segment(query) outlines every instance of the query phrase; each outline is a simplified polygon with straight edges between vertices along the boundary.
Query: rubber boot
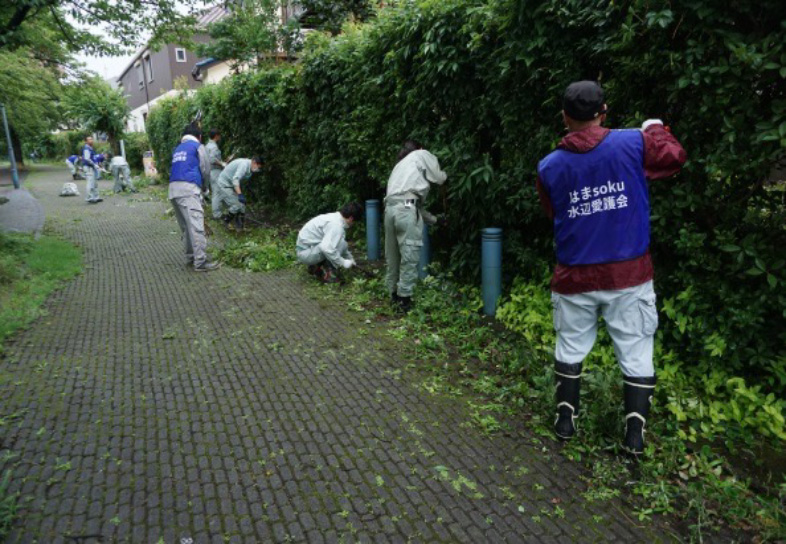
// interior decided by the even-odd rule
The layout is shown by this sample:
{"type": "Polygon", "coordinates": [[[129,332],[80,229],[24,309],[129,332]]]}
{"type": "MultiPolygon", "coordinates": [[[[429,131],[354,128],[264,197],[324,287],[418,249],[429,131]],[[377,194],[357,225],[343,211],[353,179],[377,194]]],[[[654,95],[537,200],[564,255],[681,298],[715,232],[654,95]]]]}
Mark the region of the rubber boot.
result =
{"type": "Polygon", "coordinates": [[[223,216],[223,218],[224,226],[229,230],[234,230],[234,214],[229,214],[229,213],[223,216]]]}
{"type": "Polygon", "coordinates": [[[627,452],[635,456],[641,455],[644,450],[644,439],[645,427],[649,412],[656,383],[656,377],[624,377],[624,398],[626,418],[626,429],[623,447],[627,452]]]}
{"type": "Polygon", "coordinates": [[[240,231],[244,230],[244,214],[240,213],[236,213],[238,214],[235,214],[235,226],[236,230],[240,231]]]}
{"type": "Polygon", "coordinates": [[[408,313],[412,308],[412,299],[413,298],[409,297],[397,296],[397,303],[398,311],[404,314],[408,313]]]}
{"type": "Polygon", "coordinates": [[[562,440],[570,440],[575,434],[577,430],[576,420],[579,416],[580,404],[580,390],[582,370],[582,363],[571,364],[555,361],[555,375],[557,386],[556,394],[557,408],[557,415],[554,426],[556,436],[562,440]]]}

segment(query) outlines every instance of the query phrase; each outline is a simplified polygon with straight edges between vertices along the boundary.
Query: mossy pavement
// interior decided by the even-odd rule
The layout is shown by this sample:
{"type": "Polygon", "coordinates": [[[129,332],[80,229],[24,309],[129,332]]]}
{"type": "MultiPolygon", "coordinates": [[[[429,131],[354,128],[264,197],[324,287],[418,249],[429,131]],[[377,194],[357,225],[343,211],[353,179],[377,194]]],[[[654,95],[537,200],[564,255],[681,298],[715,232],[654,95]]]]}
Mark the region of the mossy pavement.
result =
{"type": "Polygon", "coordinates": [[[621,500],[586,501],[580,467],[545,449],[533,436],[488,436],[469,426],[464,403],[428,395],[409,381],[405,362],[379,325],[370,326],[335,303],[308,296],[301,277],[291,270],[254,274],[226,267],[204,275],[185,268],[177,223],[165,214],[167,204],[144,195],[107,196],[98,206],[56,195],[68,177],[66,170],[44,166],[25,183],[45,206],[48,228],[83,247],[85,272],[49,299],[46,315],[11,340],[0,366],[0,472],[13,469],[12,489],[20,492],[20,516],[9,542],[132,542],[136,543],[273,542],[588,542],[670,540],[657,526],[640,527],[621,500]]]}

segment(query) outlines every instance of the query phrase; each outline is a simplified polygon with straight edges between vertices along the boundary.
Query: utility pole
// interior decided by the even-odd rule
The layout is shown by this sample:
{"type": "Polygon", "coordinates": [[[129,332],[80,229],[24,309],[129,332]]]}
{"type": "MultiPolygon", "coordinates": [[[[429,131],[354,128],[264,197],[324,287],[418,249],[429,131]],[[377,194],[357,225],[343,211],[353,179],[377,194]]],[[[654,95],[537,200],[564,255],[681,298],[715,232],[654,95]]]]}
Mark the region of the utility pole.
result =
{"type": "Polygon", "coordinates": [[[11,172],[14,188],[19,189],[20,187],[14,152],[7,120],[5,105],[0,102],[0,109],[2,112],[3,123],[6,137],[10,163],[11,167],[11,172]]]}

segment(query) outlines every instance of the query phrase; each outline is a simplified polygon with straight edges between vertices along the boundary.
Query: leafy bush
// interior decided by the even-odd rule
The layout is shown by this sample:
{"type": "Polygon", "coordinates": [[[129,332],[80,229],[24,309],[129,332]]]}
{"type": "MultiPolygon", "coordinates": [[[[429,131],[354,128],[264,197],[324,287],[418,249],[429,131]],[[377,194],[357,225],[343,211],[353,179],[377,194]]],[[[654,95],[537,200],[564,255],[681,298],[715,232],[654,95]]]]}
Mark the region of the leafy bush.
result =
{"type": "Polygon", "coordinates": [[[463,278],[476,278],[479,271],[478,230],[491,225],[505,229],[505,278],[543,287],[542,271],[553,259],[551,224],[542,215],[534,187],[535,165],[555,144],[561,131],[560,98],[567,83],[580,78],[600,78],[606,88],[610,126],[638,126],[647,116],[661,116],[686,147],[690,159],[679,176],[652,184],[653,257],[657,267],[656,288],[662,301],[659,366],[725,403],[753,395],[757,401],[723,411],[723,419],[745,427],[754,423],[745,416],[750,410],[768,413],[783,409],[775,400],[786,393],[786,264],[781,249],[786,243],[786,214],[781,193],[765,186],[786,145],[786,48],[782,35],[786,19],[786,3],[770,0],[752,4],[699,0],[608,2],[509,0],[419,0],[385,8],[368,24],[345,26],[342,36],[311,33],[300,62],[238,75],[194,94],[162,101],[150,114],[147,130],[162,173],[167,174],[171,152],[185,123],[200,109],[206,124],[223,130],[227,150],[244,156],[260,151],[268,158],[263,174],[250,181],[249,194],[256,199],[274,199],[300,219],[333,209],[349,199],[381,198],[400,141],[414,136],[436,153],[449,176],[445,202],[435,194],[428,206],[448,214],[450,227],[433,237],[439,258],[463,278]],[[724,384],[728,378],[743,378],[745,386],[724,384]]]}
{"type": "Polygon", "coordinates": [[[139,171],[143,170],[143,154],[151,148],[146,133],[140,132],[138,133],[127,133],[123,136],[127,161],[131,169],[135,171],[139,171]]]}

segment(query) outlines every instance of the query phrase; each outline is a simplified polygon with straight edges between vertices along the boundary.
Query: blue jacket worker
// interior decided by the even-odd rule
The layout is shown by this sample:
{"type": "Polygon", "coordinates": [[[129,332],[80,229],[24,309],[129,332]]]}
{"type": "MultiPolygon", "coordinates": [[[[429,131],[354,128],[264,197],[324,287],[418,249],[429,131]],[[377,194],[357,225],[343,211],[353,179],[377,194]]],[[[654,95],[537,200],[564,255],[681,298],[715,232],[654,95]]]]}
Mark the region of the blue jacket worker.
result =
{"type": "Polygon", "coordinates": [[[297,261],[307,265],[309,272],[324,282],[331,283],[338,281],[336,274],[337,270],[343,268],[348,269],[356,264],[354,259],[349,250],[344,231],[349,228],[358,220],[362,219],[363,209],[361,204],[354,202],[342,207],[340,211],[320,215],[309,220],[299,232],[296,244],[297,261]]]}
{"type": "Polygon", "coordinates": [[[563,97],[563,120],[569,132],[554,150],[539,163],[537,187],[543,208],[553,221],[557,263],[551,284],[554,325],[556,333],[555,363],[557,415],[554,432],[560,439],[570,439],[576,432],[576,421],[580,412],[580,387],[583,361],[592,349],[597,335],[598,319],[602,315],[622,371],[626,427],[623,448],[635,456],[644,452],[644,432],[656,383],[653,359],[654,336],[658,325],[650,244],[650,207],[647,181],[671,176],[680,170],[686,159],[685,150],[657,119],[646,120],[641,129],[612,130],[602,127],[607,111],[603,89],[594,81],[579,81],[568,86],[563,97]]]}
{"type": "Polygon", "coordinates": [[[200,142],[201,130],[193,124],[186,127],[183,133],[181,142],[173,152],[168,197],[173,206],[175,216],[180,227],[184,242],[187,266],[193,266],[195,271],[202,272],[218,269],[220,264],[207,261],[204,216],[201,197],[210,173],[210,166],[204,146],[200,142]]]}
{"type": "Polygon", "coordinates": [[[68,157],[65,161],[67,165],[72,176],[73,181],[78,179],[77,167],[79,156],[74,154],[68,157]]]}
{"type": "Polygon", "coordinates": [[[97,183],[97,171],[99,167],[96,161],[96,154],[93,148],[93,140],[92,136],[86,136],[84,145],[81,150],[80,155],[82,166],[82,173],[86,181],[86,201],[90,204],[101,202],[103,200],[99,195],[97,183]]]}

